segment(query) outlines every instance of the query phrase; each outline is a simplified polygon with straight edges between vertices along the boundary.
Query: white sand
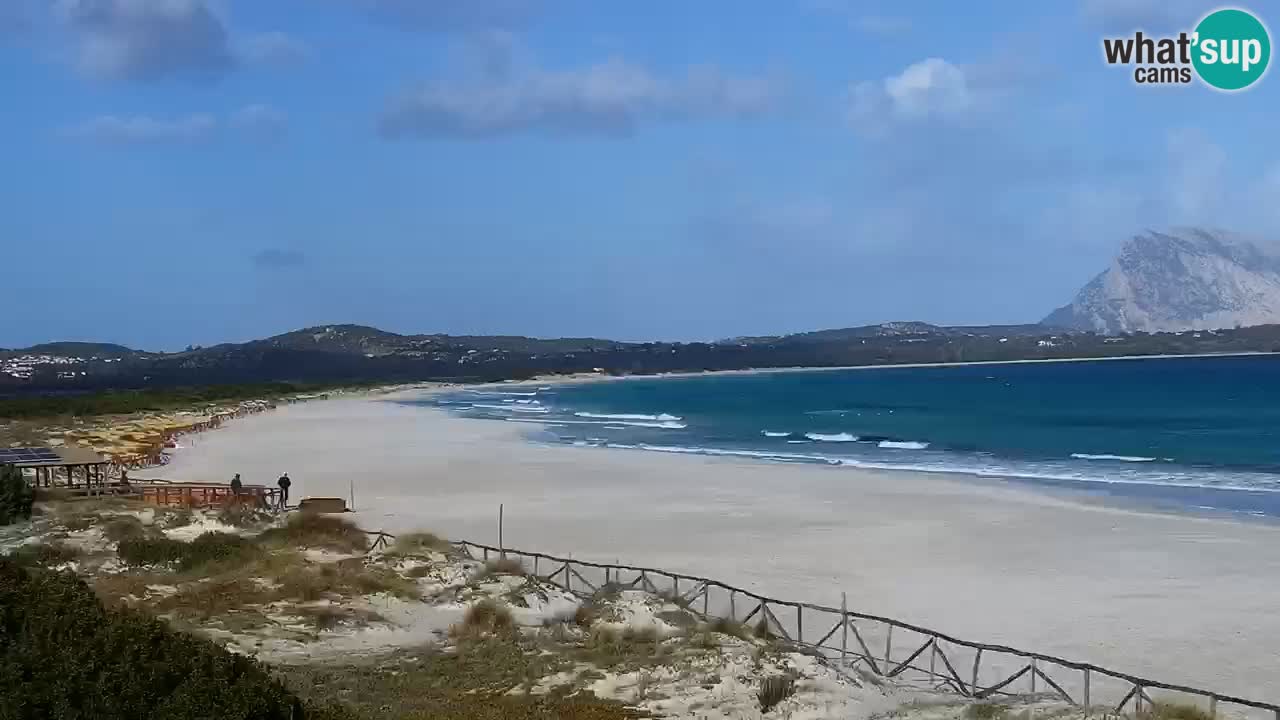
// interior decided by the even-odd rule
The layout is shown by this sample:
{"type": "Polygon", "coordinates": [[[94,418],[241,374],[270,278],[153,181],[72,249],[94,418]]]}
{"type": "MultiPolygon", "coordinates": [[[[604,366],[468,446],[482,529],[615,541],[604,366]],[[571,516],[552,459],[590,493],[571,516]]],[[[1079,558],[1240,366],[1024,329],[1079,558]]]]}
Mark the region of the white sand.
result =
{"type": "Polygon", "coordinates": [[[710,576],[771,596],[838,606],[840,590],[848,591],[850,609],[891,616],[972,640],[1007,644],[1112,667],[1130,673],[1273,702],[1280,700],[1280,611],[1280,527],[1116,509],[1076,502],[1009,485],[927,474],[774,464],[647,452],[535,445],[519,437],[534,425],[453,418],[435,410],[401,406],[376,397],[306,403],[236,421],[177,454],[172,464],[142,475],[178,480],[226,480],[239,471],[247,483],[271,483],[284,470],[293,478],[293,497],[345,495],[355,480],[357,521],[368,529],[425,530],[496,545],[497,503],[506,503],[506,546],[597,560],[646,565],[710,576]]]}

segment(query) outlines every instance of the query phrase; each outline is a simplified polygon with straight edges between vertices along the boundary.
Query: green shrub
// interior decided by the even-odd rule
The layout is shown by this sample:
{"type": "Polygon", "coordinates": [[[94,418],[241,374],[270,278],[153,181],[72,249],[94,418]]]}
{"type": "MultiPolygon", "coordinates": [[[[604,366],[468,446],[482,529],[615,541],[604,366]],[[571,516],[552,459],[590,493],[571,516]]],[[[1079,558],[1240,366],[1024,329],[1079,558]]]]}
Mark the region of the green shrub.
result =
{"type": "Polygon", "coordinates": [[[27,483],[20,469],[12,465],[0,466],[0,525],[6,525],[30,518],[35,498],[35,491],[27,483]]]}
{"type": "Polygon", "coordinates": [[[17,564],[28,567],[35,566],[42,566],[51,567],[75,560],[81,554],[75,548],[59,543],[41,543],[22,546],[3,556],[17,564]]]}
{"type": "Polygon", "coordinates": [[[216,532],[207,532],[188,542],[164,538],[134,537],[118,543],[117,553],[124,563],[135,566],[170,565],[184,571],[194,570],[212,563],[245,563],[256,554],[257,548],[253,543],[239,536],[216,532]]]}
{"type": "Polygon", "coordinates": [[[255,660],[227,652],[208,640],[172,631],[161,622],[135,612],[106,610],[85,583],[70,574],[28,569],[0,558],[0,689],[0,718],[91,718],[105,720],[144,717],[167,720],[202,718],[211,720],[288,719],[300,720],[322,716],[308,709],[255,660]]]}

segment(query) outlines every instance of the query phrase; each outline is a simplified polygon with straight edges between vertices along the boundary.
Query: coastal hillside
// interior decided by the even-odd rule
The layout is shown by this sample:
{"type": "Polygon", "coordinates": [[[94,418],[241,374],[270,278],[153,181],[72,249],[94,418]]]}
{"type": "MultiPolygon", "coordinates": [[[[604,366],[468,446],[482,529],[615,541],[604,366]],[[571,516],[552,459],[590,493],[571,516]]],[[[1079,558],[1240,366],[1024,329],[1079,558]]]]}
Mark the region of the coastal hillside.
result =
{"type": "Polygon", "coordinates": [[[1111,265],[1082,288],[1072,302],[1052,312],[1042,323],[1047,326],[1109,334],[1132,332],[1171,332],[1245,327],[1280,322],[1280,247],[1227,232],[1197,228],[1185,228],[1166,232],[1148,231],[1128,239],[1111,265]]]}
{"type": "Polygon", "coordinates": [[[431,381],[463,382],[529,379],[537,376],[582,373],[626,375],[790,367],[822,367],[1083,358],[1168,354],[1267,352],[1280,351],[1280,324],[1197,332],[1123,332],[1117,335],[1036,325],[942,326],[919,322],[893,322],[874,325],[773,336],[742,337],[709,342],[624,342],[590,338],[536,338],[517,336],[459,336],[439,334],[400,334],[362,325],[329,325],[306,328],[258,340],[205,347],[193,346],[178,352],[151,352],[95,343],[54,343],[0,352],[0,396],[287,383],[313,390],[318,386],[431,381]]]}

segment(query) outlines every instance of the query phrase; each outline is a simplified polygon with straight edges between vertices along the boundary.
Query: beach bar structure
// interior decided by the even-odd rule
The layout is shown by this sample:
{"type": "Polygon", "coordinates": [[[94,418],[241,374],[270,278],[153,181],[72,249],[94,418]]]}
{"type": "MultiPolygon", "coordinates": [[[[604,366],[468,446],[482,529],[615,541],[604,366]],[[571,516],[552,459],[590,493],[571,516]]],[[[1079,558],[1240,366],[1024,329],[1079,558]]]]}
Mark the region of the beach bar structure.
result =
{"type": "Polygon", "coordinates": [[[77,447],[25,447],[21,448],[0,448],[0,465],[13,465],[19,469],[34,487],[57,487],[90,489],[96,487],[106,487],[108,480],[108,468],[110,460],[90,449],[77,447]]]}

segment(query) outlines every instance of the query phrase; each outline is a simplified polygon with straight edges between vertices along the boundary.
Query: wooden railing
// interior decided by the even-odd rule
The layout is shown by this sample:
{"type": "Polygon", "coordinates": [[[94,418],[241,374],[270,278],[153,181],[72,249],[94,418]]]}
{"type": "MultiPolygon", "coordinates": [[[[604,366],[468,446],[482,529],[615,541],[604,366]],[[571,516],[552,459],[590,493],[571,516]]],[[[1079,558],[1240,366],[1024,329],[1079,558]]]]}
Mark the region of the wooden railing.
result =
{"type": "Polygon", "coordinates": [[[244,485],[237,494],[226,484],[148,482],[133,481],[128,487],[131,492],[140,496],[143,501],[156,505],[190,507],[210,507],[240,504],[267,509],[278,509],[280,489],[258,485],[244,485]]]}
{"type": "Polygon", "coordinates": [[[452,544],[469,557],[488,561],[499,557],[519,562],[526,572],[575,594],[586,597],[605,588],[643,590],[666,597],[706,619],[723,619],[757,628],[801,650],[820,655],[844,671],[861,666],[876,675],[949,691],[974,699],[1032,695],[1053,696],[1093,714],[1141,714],[1159,702],[1192,702],[1217,718],[1222,705],[1231,705],[1248,715],[1280,720],[1280,705],[1141,677],[1092,664],[1000,645],[962,640],[938,631],[894,619],[850,610],[771,598],[712,579],[646,567],[588,562],[538,553],[460,541],[452,544]]]}

